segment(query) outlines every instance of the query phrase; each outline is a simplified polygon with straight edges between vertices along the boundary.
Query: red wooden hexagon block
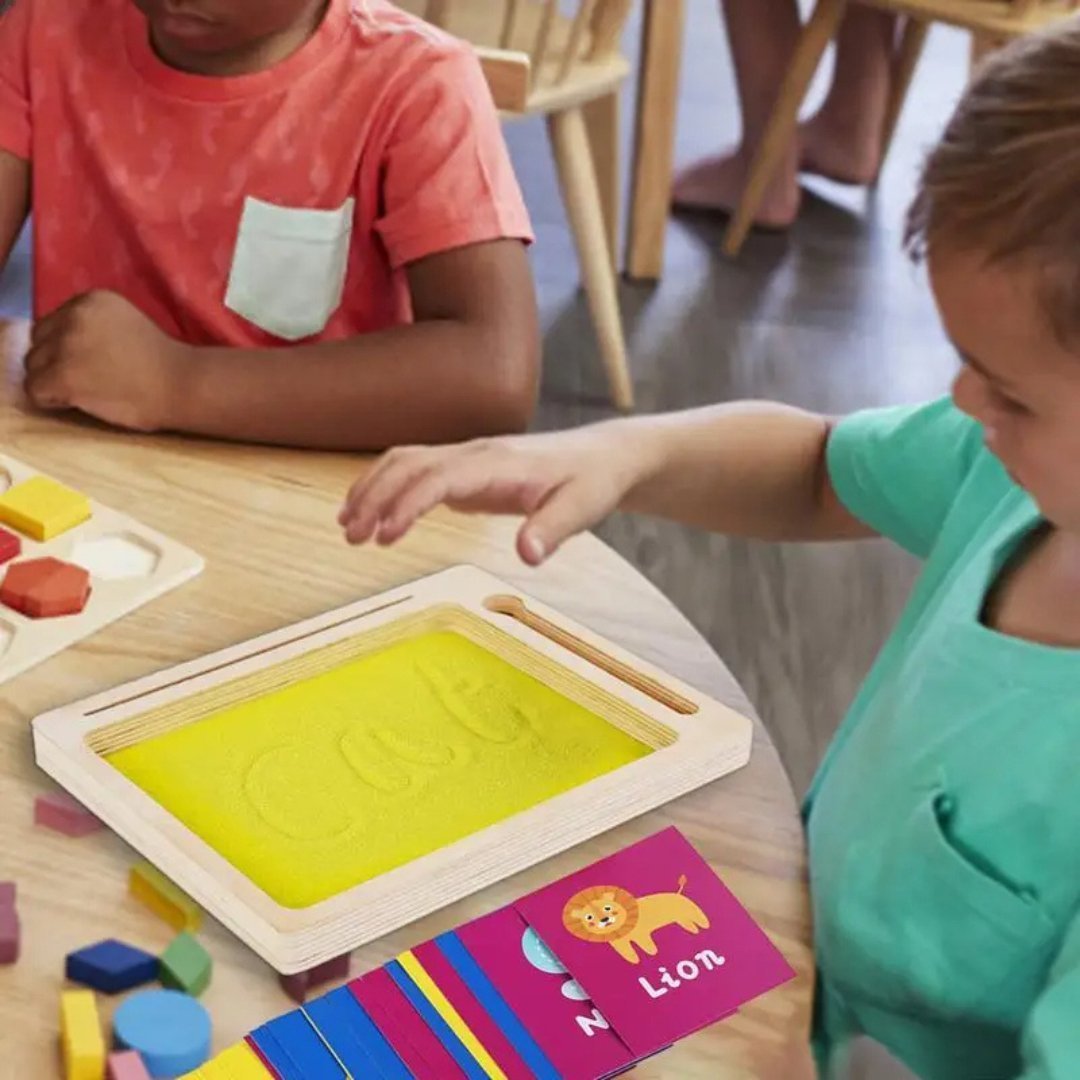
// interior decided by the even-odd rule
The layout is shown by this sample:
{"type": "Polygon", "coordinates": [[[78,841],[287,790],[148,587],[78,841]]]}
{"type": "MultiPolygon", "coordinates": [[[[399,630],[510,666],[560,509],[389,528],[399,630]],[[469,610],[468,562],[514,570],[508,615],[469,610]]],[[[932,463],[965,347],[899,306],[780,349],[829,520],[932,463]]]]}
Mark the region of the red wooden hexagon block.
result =
{"type": "Polygon", "coordinates": [[[52,557],[43,557],[14,564],[8,570],[0,590],[0,603],[31,618],[47,618],[80,613],[85,608],[91,590],[89,573],[85,569],[52,557]]]}
{"type": "Polygon", "coordinates": [[[15,558],[21,554],[21,540],[17,535],[5,529],[0,528],[0,565],[15,558]]]}

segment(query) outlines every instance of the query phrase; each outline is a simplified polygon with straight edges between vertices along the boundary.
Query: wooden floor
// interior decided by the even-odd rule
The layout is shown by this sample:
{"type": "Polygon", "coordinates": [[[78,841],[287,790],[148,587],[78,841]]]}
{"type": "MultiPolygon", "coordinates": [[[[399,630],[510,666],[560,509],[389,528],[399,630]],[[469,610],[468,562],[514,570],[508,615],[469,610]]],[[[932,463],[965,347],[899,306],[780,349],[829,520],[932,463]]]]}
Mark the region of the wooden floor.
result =
{"type": "MultiPolygon", "coordinates": [[[[641,411],[666,410],[743,397],[778,399],[830,413],[936,396],[946,390],[955,368],[954,357],[940,330],[921,272],[909,266],[900,249],[901,224],[921,155],[945,119],[943,101],[953,101],[965,77],[966,43],[960,35],[936,30],[901,124],[896,147],[876,194],[818,183],[790,237],[753,236],[738,264],[719,256],[720,222],[683,220],[671,224],[665,277],[656,289],[625,283],[622,292],[641,411]]],[[[884,544],[790,547],[735,543],[644,519],[618,519],[604,528],[604,536],[657,583],[696,623],[741,679],[775,737],[798,791],[804,791],[825,746],[907,593],[915,568],[907,558],[884,544]]],[[[539,425],[554,428],[609,416],[605,388],[542,127],[529,124],[510,129],[509,138],[539,235],[534,257],[547,331],[545,390],[539,425]]],[[[689,46],[680,121],[679,158],[688,162],[733,140],[738,131],[729,60],[715,0],[691,0],[689,46]]]]}
{"type": "MultiPolygon", "coordinates": [[[[945,391],[955,367],[920,274],[909,267],[899,249],[901,221],[922,150],[932,141],[964,80],[967,44],[958,34],[936,30],[902,121],[896,148],[876,195],[819,184],[791,237],[753,237],[736,265],[719,257],[720,223],[673,223],[664,280],[656,289],[625,285],[622,292],[641,411],[665,410],[742,397],[769,397],[833,413],[879,404],[921,400],[945,391]]],[[[743,683],[775,738],[797,790],[803,792],[828,741],[903,601],[916,569],[908,559],[882,543],[802,548],[735,543],[647,520],[626,518],[605,525],[602,535],[662,588],[702,630],[743,683]]],[[[546,326],[546,375],[539,427],[562,427],[609,416],[603,379],[542,125],[530,121],[510,130],[509,137],[538,233],[534,259],[546,326]]],[[[690,0],[690,43],[685,77],[678,156],[687,162],[734,139],[738,131],[728,56],[714,0],[690,0]]],[[[30,258],[24,243],[0,283],[0,313],[27,313],[30,258]]],[[[895,1072],[875,1057],[861,1069],[867,1080],[885,1080],[895,1072]]]]}
{"type": "MultiPolygon", "coordinates": [[[[936,29],[916,78],[891,159],[875,194],[814,181],[801,221],[789,237],[752,236],[738,264],[720,257],[721,222],[678,220],[670,228],[665,278],[656,289],[625,284],[622,291],[640,411],[660,411],[747,397],[776,399],[837,415],[861,407],[926,400],[946,391],[957,363],[940,329],[922,272],[912,269],[900,250],[902,221],[922,155],[935,138],[966,78],[967,40],[955,32],[936,29]]],[[[839,721],[903,603],[918,568],[907,556],[883,542],[807,547],[737,543],[647,519],[618,518],[602,528],[602,536],[652,579],[703,631],[749,692],[777,743],[798,794],[804,792],[839,721]]],[[[539,235],[534,257],[547,330],[545,390],[539,425],[551,429],[609,416],[603,381],[542,128],[525,125],[508,133],[539,235]]],[[[730,63],[715,0],[689,0],[689,49],[681,104],[679,160],[687,163],[736,139],[739,130],[730,63]]],[[[851,1080],[901,1080],[911,1074],[866,1044],[857,1052],[851,1080]]]]}

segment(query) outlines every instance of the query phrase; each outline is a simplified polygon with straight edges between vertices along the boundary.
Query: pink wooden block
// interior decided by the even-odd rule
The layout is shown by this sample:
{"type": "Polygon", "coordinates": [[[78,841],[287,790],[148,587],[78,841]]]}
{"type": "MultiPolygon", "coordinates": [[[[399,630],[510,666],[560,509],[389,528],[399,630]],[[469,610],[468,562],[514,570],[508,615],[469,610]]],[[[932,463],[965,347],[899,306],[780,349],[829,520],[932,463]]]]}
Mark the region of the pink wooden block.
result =
{"type": "Polygon", "coordinates": [[[0,881],[0,909],[5,908],[14,908],[16,899],[16,882],[0,881]]]}
{"type": "Polygon", "coordinates": [[[329,982],[347,978],[350,971],[350,954],[345,954],[309,970],[288,976],[283,975],[279,976],[280,984],[287,995],[299,1004],[305,1003],[308,992],[329,982]]]}
{"type": "Polygon", "coordinates": [[[17,914],[13,905],[1,905],[0,910],[0,965],[14,964],[18,959],[20,948],[20,928],[17,914]]]}
{"type": "Polygon", "coordinates": [[[80,804],[65,793],[59,792],[37,797],[35,801],[34,819],[36,824],[44,826],[71,837],[81,837],[97,831],[103,827],[101,822],[80,804]]]}
{"type": "Polygon", "coordinates": [[[139,1054],[135,1051],[130,1050],[111,1054],[108,1059],[107,1066],[107,1080],[150,1080],[150,1076],[139,1054]]]}

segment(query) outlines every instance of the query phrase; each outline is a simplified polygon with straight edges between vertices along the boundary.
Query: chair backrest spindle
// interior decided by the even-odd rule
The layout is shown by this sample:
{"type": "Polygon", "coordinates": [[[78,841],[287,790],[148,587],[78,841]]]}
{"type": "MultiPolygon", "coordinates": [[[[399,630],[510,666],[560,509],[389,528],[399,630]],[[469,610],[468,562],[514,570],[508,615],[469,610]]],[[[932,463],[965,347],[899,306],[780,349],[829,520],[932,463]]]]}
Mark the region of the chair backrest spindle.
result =
{"type": "Polygon", "coordinates": [[[586,36],[592,27],[599,0],[579,0],[579,7],[571,27],[570,34],[564,49],[558,73],[557,80],[561,83],[566,81],[581,56],[586,36]]]}
{"type": "Polygon", "coordinates": [[[532,51],[530,53],[534,85],[541,78],[543,65],[546,62],[559,5],[557,0],[541,0],[542,6],[540,21],[532,51]]]}
{"type": "Polygon", "coordinates": [[[594,60],[603,59],[618,51],[621,44],[622,34],[632,9],[633,0],[601,0],[592,20],[592,45],[587,59],[594,60]]]}
{"type": "Polygon", "coordinates": [[[502,29],[500,35],[500,48],[509,49],[512,43],[522,4],[522,0],[505,0],[505,9],[502,29]]]}
{"type": "MultiPolygon", "coordinates": [[[[583,66],[608,62],[619,56],[623,31],[635,0],[396,0],[405,9],[420,14],[434,25],[467,38],[480,48],[528,56],[530,92],[552,93],[576,83],[577,74],[583,66]]],[[[502,63],[496,70],[500,84],[508,68],[502,63]]]]}

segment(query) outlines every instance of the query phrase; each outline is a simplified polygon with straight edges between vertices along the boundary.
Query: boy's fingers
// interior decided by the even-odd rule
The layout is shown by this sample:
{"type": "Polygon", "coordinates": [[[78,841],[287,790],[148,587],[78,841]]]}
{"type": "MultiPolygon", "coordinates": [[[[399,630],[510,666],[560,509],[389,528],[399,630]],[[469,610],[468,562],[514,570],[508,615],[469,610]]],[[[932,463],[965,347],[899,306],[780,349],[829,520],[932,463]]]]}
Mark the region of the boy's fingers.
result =
{"type": "Polygon", "coordinates": [[[28,376],[36,374],[51,364],[55,356],[55,349],[46,341],[34,345],[27,353],[24,358],[24,368],[28,376]]]}
{"type": "Polygon", "coordinates": [[[363,474],[353,483],[345,497],[339,516],[339,521],[342,525],[353,515],[357,504],[363,497],[377,477],[395,460],[396,456],[394,452],[387,452],[378,457],[370,469],[363,474]]]}
{"type": "Polygon", "coordinates": [[[369,473],[359,479],[350,491],[339,518],[344,523],[361,517],[368,522],[374,510],[375,523],[382,514],[385,504],[408,482],[409,478],[432,467],[437,459],[452,451],[446,449],[438,450],[416,447],[394,449],[384,454],[369,473]]]}
{"type": "MultiPolygon", "coordinates": [[[[391,504],[385,508],[378,526],[378,543],[391,544],[405,535],[416,521],[444,501],[447,497],[449,479],[445,469],[433,469],[416,477],[413,483],[403,489],[391,504]]],[[[461,482],[459,478],[455,485],[461,482]]]]}
{"type": "Polygon", "coordinates": [[[555,491],[529,518],[520,531],[518,539],[518,552],[529,565],[536,565],[548,558],[569,538],[597,523],[604,512],[585,484],[579,481],[571,481],[555,491]]]}
{"type": "Polygon", "coordinates": [[[38,408],[52,410],[67,408],[69,404],[62,377],[58,376],[56,366],[46,365],[34,373],[28,375],[25,385],[26,392],[31,402],[38,408]]]}
{"type": "Polygon", "coordinates": [[[30,340],[32,345],[36,346],[43,343],[54,335],[60,324],[60,312],[58,311],[37,320],[32,324],[30,340]]]}
{"type": "Polygon", "coordinates": [[[464,512],[480,510],[490,513],[528,513],[537,505],[539,500],[531,495],[537,484],[522,484],[517,463],[491,454],[474,454],[451,459],[417,477],[392,504],[385,507],[379,530],[379,542],[390,543],[400,538],[421,517],[442,503],[464,512]]]}
{"type": "Polygon", "coordinates": [[[347,530],[350,541],[355,543],[367,541],[385,517],[389,508],[395,501],[434,467],[430,460],[416,456],[390,462],[371,482],[369,486],[350,507],[347,517],[347,530]]]}

